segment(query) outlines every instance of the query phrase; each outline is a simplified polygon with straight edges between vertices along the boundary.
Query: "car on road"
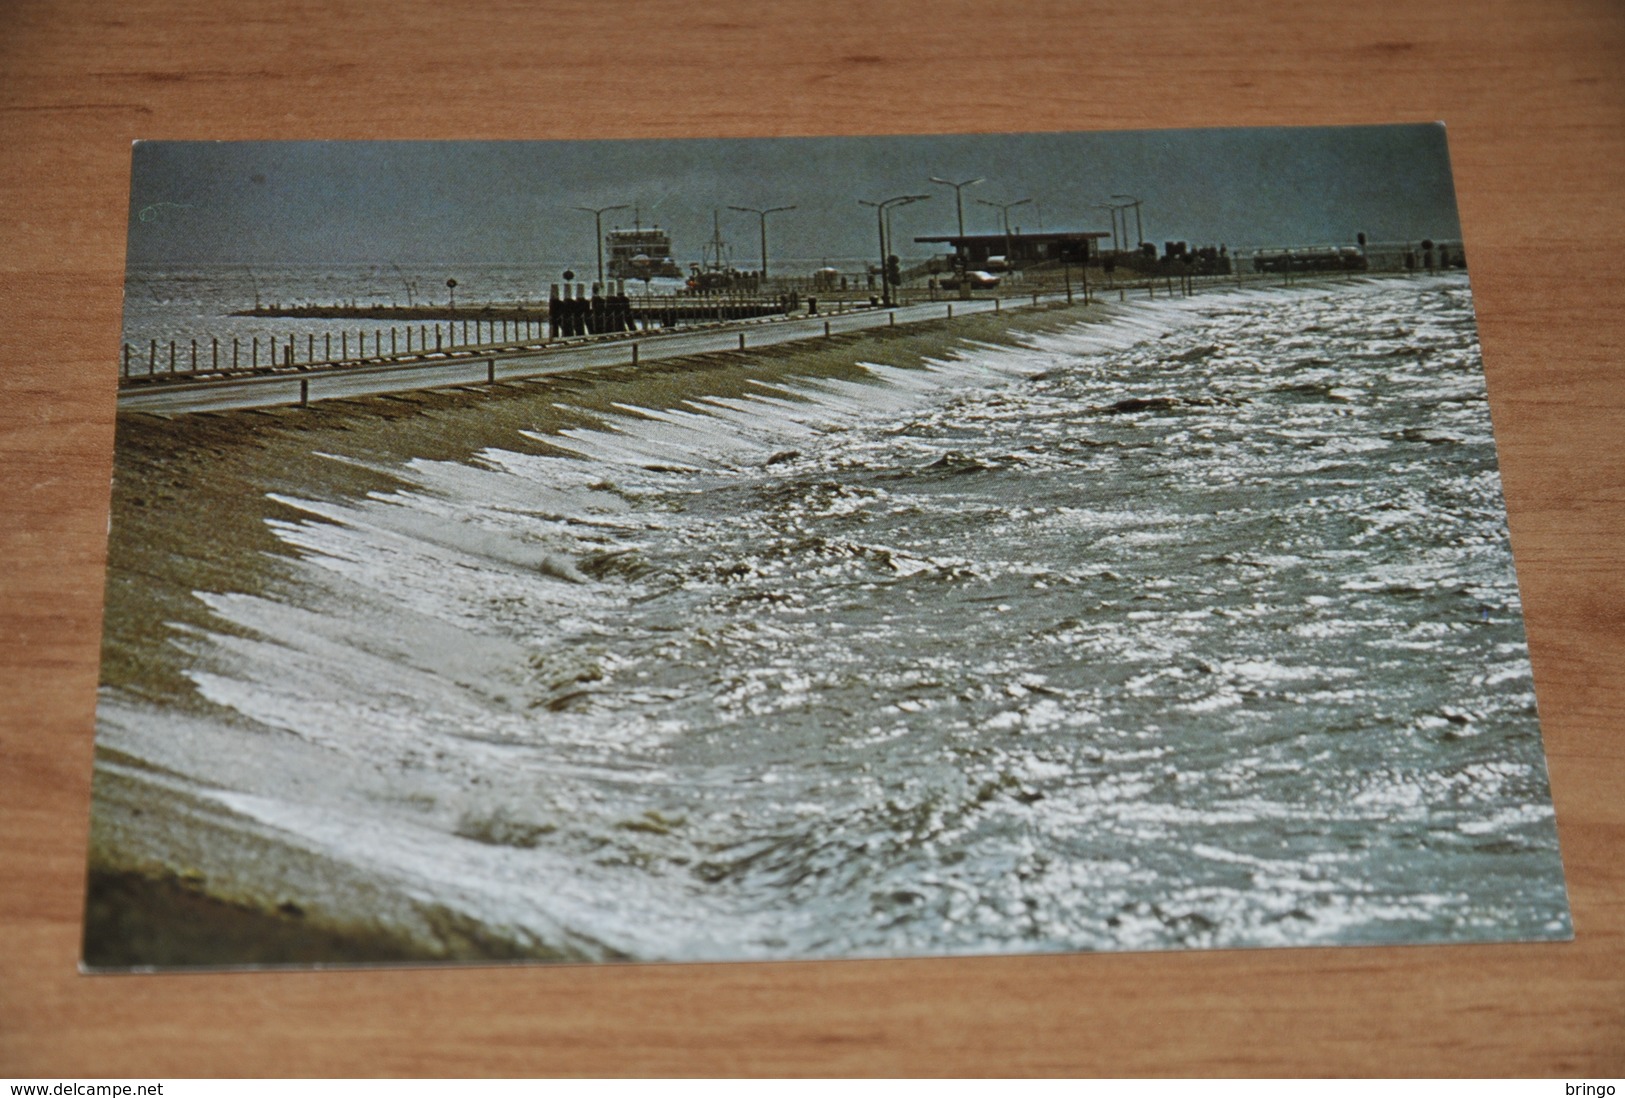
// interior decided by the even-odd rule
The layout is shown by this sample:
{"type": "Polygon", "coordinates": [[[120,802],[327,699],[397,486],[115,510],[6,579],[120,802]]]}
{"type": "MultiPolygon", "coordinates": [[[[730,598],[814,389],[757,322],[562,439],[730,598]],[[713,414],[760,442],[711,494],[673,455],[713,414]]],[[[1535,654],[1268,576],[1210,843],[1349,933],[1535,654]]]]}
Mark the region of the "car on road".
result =
{"type": "MultiPolygon", "coordinates": [[[[985,271],[968,271],[965,276],[968,284],[972,289],[989,289],[996,288],[1000,283],[1000,278],[985,271]]],[[[946,290],[955,290],[959,288],[958,276],[950,273],[939,280],[939,286],[946,290]]]]}

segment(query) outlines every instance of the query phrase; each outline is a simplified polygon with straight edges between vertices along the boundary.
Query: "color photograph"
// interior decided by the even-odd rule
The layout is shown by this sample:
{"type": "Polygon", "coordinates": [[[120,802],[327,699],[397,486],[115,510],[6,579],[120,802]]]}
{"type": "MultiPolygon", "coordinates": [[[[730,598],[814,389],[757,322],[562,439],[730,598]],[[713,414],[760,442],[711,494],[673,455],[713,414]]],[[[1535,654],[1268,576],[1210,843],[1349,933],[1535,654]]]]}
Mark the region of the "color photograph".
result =
{"type": "Polygon", "coordinates": [[[697,962],[1571,939],[1570,919],[1444,127],[1405,125],[1327,128],[579,142],[137,142],[133,150],[118,408],[83,955],[86,970],[524,962],[697,962]]]}

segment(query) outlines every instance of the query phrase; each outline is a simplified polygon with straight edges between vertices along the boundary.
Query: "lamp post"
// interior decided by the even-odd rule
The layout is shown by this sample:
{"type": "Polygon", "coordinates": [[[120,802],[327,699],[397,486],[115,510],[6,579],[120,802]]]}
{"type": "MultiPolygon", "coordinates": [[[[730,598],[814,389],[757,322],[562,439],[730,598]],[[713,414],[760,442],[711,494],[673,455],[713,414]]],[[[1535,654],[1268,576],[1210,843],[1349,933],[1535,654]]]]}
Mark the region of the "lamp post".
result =
{"type": "Polygon", "coordinates": [[[930,199],[928,194],[895,196],[876,203],[858,199],[860,205],[876,208],[877,228],[880,250],[880,268],[884,305],[891,307],[892,303],[890,283],[887,277],[887,261],[889,244],[888,231],[889,212],[892,207],[930,199]]]}
{"type": "MultiPolygon", "coordinates": [[[[1142,200],[1136,196],[1125,194],[1115,194],[1110,197],[1116,200],[1127,200],[1128,204],[1134,209],[1136,216],[1136,226],[1137,246],[1143,247],[1144,241],[1141,214],[1142,200]]],[[[1124,219],[1124,233],[1126,245],[1126,213],[1124,219]]]]}
{"type": "MultiPolygon", "coordinates": [[[[931,182],[951,187],[955,189],[958,231],[960,243],[956,250],[961,258],[959,274],[963,276],[968,272],[968,264],[963,258],[967,252],[964,242],[965,233],[962,200],[962,191],[964,187],[979,184],[985,181],[985,177],[980,177],[960,182],[955,182],[938,177],[930,177],[931,182]]],[[[968,296],[967,289],[962,279],[962,296],[968,296]]]]}
{"type": "MultiPolygon", "coordinates": [[[[1113,244],[1113,252],[1120,251],[1117,222],[1117,213],[1119,207],[1109,204],[1093,204],[1091,208],[1104,209],[1110,211],[1111,221],[1111,229],[1113,244]]],[[[1124,236],[1126,240],[1126,224],[1124,236]]]]}
{"type": "Polygon", "coordinates": [[[601,226],[601,217],[604,212],[629,208],[624,204],[596,208],[580,206],[572,207],[579,211],[593,214],[595,218],[595,233],[597,248],[598,282],[601,287],[604,283],[603,246],[603,236],[601,226]]]}
{"type": "Polygon", "coordinates": [[[1014,266],[1011,254],[1011,236],[1009,218],[1009,209],[1029,203],[1033,200],[1027,197],[1022,199],[1007,203],[1000,203],[982,199],[977,199],[978,203],[1001,210],[1002,218],[1002,226],[1005,239],[1005,259],[1007,267],[1013,270],[1014,266]]]}
{"type": "Polygon", "coordinates": [[[794,205],[764,209],[736,206],[728,206],[733,211],[756,213],[760,218],[761,248],[761,277],[765,283],[768,275],[766,220],[768,214],[797,209],[794,205]]]}
{"type": "Polygon", "coordinates": [[[959,236],[964,237],[964,224],[962,200],[962,189],[967,186],[979,184],[985,181],[985,177],[980,177],[960,182],[954,182],[938,177],[930,177],[930,182],[953,187],[956,194],[956,204],[959,236]]]}

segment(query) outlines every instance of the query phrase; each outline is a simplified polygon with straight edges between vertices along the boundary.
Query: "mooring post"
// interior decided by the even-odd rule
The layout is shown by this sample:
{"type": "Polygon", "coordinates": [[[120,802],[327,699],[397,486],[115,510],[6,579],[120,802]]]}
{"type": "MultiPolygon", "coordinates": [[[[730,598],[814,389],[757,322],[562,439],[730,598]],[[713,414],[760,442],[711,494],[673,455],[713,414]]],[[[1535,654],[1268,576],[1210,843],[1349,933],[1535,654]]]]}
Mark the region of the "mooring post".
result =
{"type": "Polygon", "coordinates": [[[745,334],[741,331],[738,335],[738,348],[741,350],[745,349],[745,334]]]}
{"type": "Polygon", "coordinates": [[[232,366],[234,370],[239,368],[240,352],[240,346],[239,337],[233,337],[232,344],[232,366]]]}
{"type": "Polygon", "coordinates": [[[437,323],[435,326],[435,340],[436,350],[439,351],[443,349],[443,337],[441,324],[437,323]]]}
{"type": "Polygon", "coordinates": [[[148,373],[149,377],[155,373],[156,353],[157,343],[156,339],[150,340],[149,357],[149,369],[148,373]]]}
{"type": "Polygon", "coordinates": [[[256,335],[252,341],[252,349],[251,366],[257,369],[258,361],[258,339],[256,335]]]}
{"type": "Polygon", "coordinates": [[[493,385],[495,381],[495,371],[496,361],[494,358],[487,360],[487,383],[493,385]]]}
{"type": "Polygon", "coordinates": [[[130,347],[128,343],[122,344],[122,359],[121,376],[128,378],[130,370],[130,347]]]}
{"type": "Polygon", "coordinates": [[[633,342],[631,345],[631,362],[633,365],[637,365],[639,361],[639,346],[637,342],[633,342]]]}
{"type": "Polygon", "coordinates": [[[285,360],[288,365],[292,365],[294,358],[294,335],[289,335],[286,347],[285,360]]]}
{"type": "Polygon", "coordinates": [[[888,315],[889,319],[889,326],[895,326],[895,311],[889,311],[888,315]]]}
{"type": "Polygon", "coordinates": [[[348,334],[346,329],[341,332],[341,352],[340,357],[341,361],[347,361],[349,357],[348,352],[348,334]]]}
{"type": "Polygon", "coordinates": [[[302,407],[308,406],[309,378],[300,378],[300,394],[299,405],[302,407]]]}
{"type": "Polygon", "coordinates": [[[951,302],[946,304],[946,315],[947,319],[952,319],[953,315],[953,306],[951,302]]]}
{"type": "Polygon", "coordinates": [[[172,374],[175,372],[176,364],[176,344],[174,340],[169,341],[169,373],[172,374]]]}
{"type": "Polygon", "coordinates": [[[825,320],[823,326],[825,338],[829,338],[831,334],[831,326],[829,320],[825,320]]]}
{"type": "Polygon", "coordinates": [[[194,373],[197,371],[197,340],[192,338],[191,342],[190,370],[194,373]]]}
{"type": "Polygon", "coordinates": [[[218,337],[211,337],[211,352],[212,356],[211,361],[212,368],[217,371],[219,367],[219,342],[218,337]]]}

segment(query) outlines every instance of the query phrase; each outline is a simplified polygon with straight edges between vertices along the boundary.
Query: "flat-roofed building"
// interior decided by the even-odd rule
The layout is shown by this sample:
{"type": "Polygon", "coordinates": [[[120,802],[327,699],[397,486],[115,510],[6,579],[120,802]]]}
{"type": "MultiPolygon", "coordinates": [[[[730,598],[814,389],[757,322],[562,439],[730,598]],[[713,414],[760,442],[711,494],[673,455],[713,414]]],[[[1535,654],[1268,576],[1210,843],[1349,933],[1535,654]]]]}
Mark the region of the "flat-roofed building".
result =
{"type": "Polygon", "coordinates": [[[969,266],[979,268],[988,266],[990,260],[1002,259],[1011,269],[1064,260],[1077,263],[1085,262],[1099,254],[1096,241],[1111,236],[1108,232],[1088,231],[1082,232],[999,233],[914,237],[915,243],[947,245],[954,253],[963,253],[969,266]]]}

